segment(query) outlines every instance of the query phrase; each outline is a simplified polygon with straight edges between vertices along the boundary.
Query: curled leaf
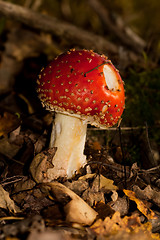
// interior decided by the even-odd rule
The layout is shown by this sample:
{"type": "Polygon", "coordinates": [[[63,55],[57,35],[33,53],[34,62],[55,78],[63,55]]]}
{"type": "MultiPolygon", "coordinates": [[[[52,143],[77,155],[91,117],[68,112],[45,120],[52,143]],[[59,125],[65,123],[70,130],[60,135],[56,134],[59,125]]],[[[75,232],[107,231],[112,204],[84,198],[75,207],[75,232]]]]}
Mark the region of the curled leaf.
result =
{"type": "Polygon", "coordinates": [[[96,211],[89,206],[85,201],[72,191],[62,184],[58,182],[52,182],[50,183],[45,183],[41,184],[41,190],[45,191],[48,196],[53,200],[53,199],[62,204],[63,205],[63,209],[65,213],[67,223],[68,222],[77,223],[85,225],[91,225],[97,216],[98,215],[96,211]]]}
{"type": "Polygon", "coordinates": [[[2,185],[0,185],[0,208],[3,208],[9,210],[11,212],[15,213],[19,212],[19,210],[17,206],[15,204],[13,200],[9,197],[9,193],[3,189],[2,185]]]}
{"type": "Polygon", "coordinates": [[[130,200],[134,201],[137,205],[138,210],[142,213],[149,219],[155,219],[155,215],[153,211],[149,208],[147,207],[143,201],[139,199],[135,196],[135,192],[134,192],[130,190],[125,190],[125,189],[123,190],[125,194],[130,200]]]}

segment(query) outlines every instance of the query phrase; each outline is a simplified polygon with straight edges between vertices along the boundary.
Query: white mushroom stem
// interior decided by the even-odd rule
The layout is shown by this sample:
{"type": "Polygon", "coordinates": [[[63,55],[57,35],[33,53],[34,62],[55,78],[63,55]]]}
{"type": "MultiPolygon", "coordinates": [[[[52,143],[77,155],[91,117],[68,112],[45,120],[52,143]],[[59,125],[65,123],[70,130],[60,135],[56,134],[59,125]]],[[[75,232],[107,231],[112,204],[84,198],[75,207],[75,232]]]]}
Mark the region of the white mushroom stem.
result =
{"type": "Polygon", "coordinates": [[[58,113],[56,113],[51,136],[50,147],[56,147],[57,149],[55,154],[52,160],[53,168],[48,169],[47,172],[47,178],[51,180],[56,179],[59,177],[64,177],[71,178],[75,173],[77,171],[86,163],[86,156],[83,154],[84,150],[86,135],[87,127],[87,123],[78,118],[58,113]]]}

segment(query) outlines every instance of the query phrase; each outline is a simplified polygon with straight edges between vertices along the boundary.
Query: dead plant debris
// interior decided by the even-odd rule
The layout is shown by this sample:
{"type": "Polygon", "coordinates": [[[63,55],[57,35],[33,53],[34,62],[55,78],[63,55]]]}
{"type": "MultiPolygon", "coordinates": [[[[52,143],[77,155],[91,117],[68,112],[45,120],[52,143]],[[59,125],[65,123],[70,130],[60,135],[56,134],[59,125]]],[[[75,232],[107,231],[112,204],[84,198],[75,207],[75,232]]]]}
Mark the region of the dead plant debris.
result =
{"type": "MultiPolygon", "coordinates": [[[[138,99],[143,100],[141,104],[146,107],[147,116],[153,105],[159,107],[156,95],[159,76],[159,70],[150,75],[152,88],[147,78],[150,70],[156,67],[159,62],[159,53],[156,49],[160,41],[153,40],[153,35],[148,43],[143,40],[125,24],[118,14],[108,12],[114,1],[110,1],[109,5],[96,0],[82,1],[79,11],[86,9],[85,14],[89,12],[89,17],[82,14],[83,19],[77,18],[77,9],[74,13],[68,1],[55,1],[59,9],[56,14],[61,16],[62,20],[47,16],[47,9],[43,10],[44,14],[34,12],[46,1],[29,1],[24,1],[25,6],[21,6],[4,1],[0,1],[0,11],[5,16],[0,18],[0,33],[2,38],[0,42],[0,240],[47,240],[51,239],[62,240],[86,239],[93,240],[143,240],[160,240],[160,155],[156,141],[150,142],[147,123],[144,127],[140,126],[113,128],[109,130],[94,129],[89,125],[85,151],[87,158],[87,165],[71,179],[59,179],[51,182],[47,182],[46,170],[52,166],[52,158],[57,149],[48,149],[51,126],[54,115],[45,111],[36,97],[35,84],[37,76],[42,65],[62,52],[74,46],[78,48],[92,48],[99,52],[109,53],[114,61],[121,69],[123,75],[127,74],[128,68],[132,70],[132,65],[139,64],[135,69],[140,71],[135,77],[135,82],[141,83],[135,87],[136,91],[129,85],[128,89],[131,93],[130,104],[135,106],[133,115],[136,119],[135,109],[138,99]],[[137,95],[137,90],[143,88],[148,95],[149,89],[156,100],[155,103],[151,97],[151,105],[142,104],[149,95],[142,99],[142,94],[137,95]],[[70,23],[73,17],[77,21],[77,25],[70,23]],[[152,53],[151,56],[146,55],[146,51],[152,53]],[[36,159],[36,164],[31,164],[33,159],[36,159]],[[91,28],[86,31],[83,26],[91,28]],[[33,172],[34,179],[30,176],[33,172]],[[148,50],[143,47],[149,46],[148,50]],[[158,75],[157,79],[154,75],[158,75]]],[[[159,118],[156,110],[156,118],[155,122],[159,127],[159,118]]],[[[128,81],[134,82],[132,74],[128,81]]],[[[141,108],[137,109],[141,115],[141,108]]]]}
{"type": "Polygon", "coordinates": [[[1,137],[0,142],[4,147],[0,148],[1,154],[1,166],[0,206],[1,210],[0,215],[0,239],[33,239],[36,237],[47,239],[47,237],[54,237],[58,239],[80,239],[84,238],[95,239],[134,239],[138,237],[141,239],[160,239],[158,234],[160,230],[159,197],[159,187],[152,183],[152,176],[158,177],[159,168],[150,169],[146,170],[142,169],[135,163],[130,167],[126,166],[127,176],[126,182],[128,187],[126,188],[124,178],[124,167],[119,163],[111,162],[105,159],[105,150],[101,158],[102,162],[97,162],[100,152],[96,155],[97,148],[90,148],[93,158],[89,161],[90,169],[90,173],[85,172],[85,168],[71,180],[61,179],[48,183],[40,175],[35,179],[30,178],[29,167],[32,159],[24,158],[24,153],[29,146],[33,146],[41,157],[41,162],[44,162],[52,156],[52,150],[46,150],[41,152],[45,147],[45,133],[43,138],[32,130],[23,130],[21,125],[19,131],[12,130],[5,136],[1,137]],[[11,167],[17,168],[11,172],[11,167]],[[145,180],[150,178],[150,185],[149,183],[145,180]],[[37,148],[37,142],[38,140],[39,148],[37,148]],[[29,170],[23,172],[24,168],[29,170]],[[96,172],[98,168],[100,172],[96,172]]]}

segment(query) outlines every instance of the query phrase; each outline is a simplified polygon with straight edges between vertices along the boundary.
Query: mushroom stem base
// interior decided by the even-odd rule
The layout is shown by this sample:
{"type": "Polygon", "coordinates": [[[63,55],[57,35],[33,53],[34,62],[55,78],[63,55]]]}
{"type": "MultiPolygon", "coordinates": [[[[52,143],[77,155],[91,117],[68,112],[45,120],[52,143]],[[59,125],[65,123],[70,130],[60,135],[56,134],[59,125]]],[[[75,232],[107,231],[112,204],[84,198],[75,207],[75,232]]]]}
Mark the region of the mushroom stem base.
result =
{"type": "Polygon", "coordinates": [[[50,147],[56,147],[57,149],[55,154],[52,160],[52,163],[54,167],[47,170],[47,178],[51,180],[56,179],[59,177],[63,177],[70,178],[86,163],[86,157],[83,153],[85,144],[87,126],[88,125],[78,118],[73,117],[58,113],[56,113],[55,120],[52,131],[51,138],[50,147]]]}

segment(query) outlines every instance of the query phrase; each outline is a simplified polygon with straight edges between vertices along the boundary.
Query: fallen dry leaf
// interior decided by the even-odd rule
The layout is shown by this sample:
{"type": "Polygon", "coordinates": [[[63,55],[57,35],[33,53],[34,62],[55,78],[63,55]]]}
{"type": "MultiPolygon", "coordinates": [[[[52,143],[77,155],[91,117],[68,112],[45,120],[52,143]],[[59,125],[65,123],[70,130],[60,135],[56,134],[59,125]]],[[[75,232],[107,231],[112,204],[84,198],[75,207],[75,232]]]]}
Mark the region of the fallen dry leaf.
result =
{"type": "Polygon", "coordinates": [[[113,184],[115,182],[112,180],[107,178],[102,175],[100,175],[100,189],[104,191],[107,190],[118,190],[118,187],[113,184]]]}
{"type": "Polygon", "coordinates": [[[111,198],[113,202],[116,202],[118,198],[118,193],[114,190],[112,190],[112,193],[111,198]]]}
{"type": "Polygon", "coordinates": [[[142,213],[148,218],[146,219],[153,219],[155,218],[155,214],[154,213],[151,209],[147,207],[143,201],[137,198],[136,198],[135,194],[136,193],[130,190],[125,190],[125,189],[123,190],[125,194],[130,200],[134,201],[137,205],[138,210],[142,213]]]}
{"type": "Polygon", "coordinates": [[[107,192],[114,191],[118,189],[117,186],[116,187],[113,183],[115,182],[112,180],[108,179],[101,175],[98,175],[94,173],[95,174],[87,174],[81,177],[79,177],[78,181],[89,182],[88,180],[90,180],[92,182],[91,187],[87,188],[81,195],[84,200],[91,206],[95,205],[96,202],[100,202],[101,201],[105,202],[105,201],[104,193],[107,192]]]}
{"type": "Polygon", "coordinates": [[[13,200],[9,197],[9,193],[3,189],[2,185],[0,185],[0,208],[3,208],[9,210],[11,212],[16,213],[20,211],[19,209],[15,204],[13,200]]]}
{"type": "Polygon", "coordinates": [[[6,135],[17,128],[20,124],[20,118],[17,118],[19,117],[15,114],[12,114],[8,112],[4,112],[2,117],[1,115],[0,118],[0,136],[2,136],[6,135]]]}
{"type": "Polygon", "coordinates": [[[3,138],[1,139],[0,140],[0,153],[4,155],[5,156],[6,156],[11,159],[14,158],[14,157],[18,152],[22,146],[22,144],[20,145],[16,144],[12,142],[10,142],[8,138],[3,138]]]}
{"type": "Polygon", "coordinates": [[[107,239],[117,239],[127,239],[136,239],[137,236],[140,239],[148,240],[153,239],[160,239],[158,235],[156,234],[152,234],[152,228],[151,223],[147,222],[146,224],[142,224],[139,217],[137,215],[133,215],[129,217],[127,216],[123,218],[120,217],[120,213],[116,211],[112,217],[113,218],[107,217],[103,221],[102,219],[98,219],[90,228],[99,238],[97,239],[101,239],[101,237],[107,237],[107,239]]]}
{"type": "Polygon", "coordinates": [[[121,219],[120,214],[119,212],[115,212],[112,217],[113,218],[107,217],[105,218],[104,221],[102,219],[98,219],[91,227],[91,228],[95,233],[99,235],[99,234],[104,235],[108,234],[112,234],[118,231],[122,228],[122,229],[126,228],[126,224],[124,220],[121,219]]]}
{"type": "MultiPolygon", "coordinates": [[[[105,200],[104,193],[101,191],[97,191],[97,189],[93,188],[89,188],[85,190],[81,196],[85,202],[87,202],[88,205],[92,207],[94,206],[96,202],[101,202],[99,201],[105,202],[105,200]]],[[[94,187],[93,185],[92,187],[94,187]]]]}
{"type": "Polygon", "coordinates": [[[48,169],[53,167],[52,162],[53,161],[51,161],[54,155],[56,150],[55,148],[51,148],[51,149],[41,152],[36,155],[31,163],[30,167],[30,171],[33,178],[37,183],[48,182],[47,173],[46,175],[47,169],[48,169]]]}
{"type": "Polygon", "coordinates": [[[97,213],[98,211],[98,217],[104,220],[105,218],[109,216],[109,217],[113,215],[115,212],[109,205],[110,204],[106,204],[102,201],[100,201],[96,203],[94,208],[96,211],[97,213]]]}
{"type": "MultiPolygon", "coordinates": [[[[119,215],[124,216],[128,214],[128,208],[129,210],[128,202],[125,196],[124,197],[120,198],[122,197],[118,197],[116,201],[112,201],[108,203],[109,206],[115,211],[121,212],[119,213],[121,214],[119,215]]],[[[112,199],[112,196],[111,197],[112,199]]]]}
{"type": "Polygon", "coordinates": [[[85,175],[78,178],[80,180],[86,181],[86,180],[94,178],[96,175],[95,173],[89,173],[85,175]]]}
{"type": "Polygon", "coordinates": [[[149,200],[150,200],[155,203],[159,208],[160,206],[160,192],[157,191],[151,188],[151,186],[149,185],[143,190],[142,190],[137,186],[135,185],[133,189],[134,189],[135,194],[139,196],[140,199],[149,200]]]}
{"type": "Polygon", "coordinates": [[[92,148],[95,150],[99,150],[100,151],[102,147],[100,143],[101,142],[95,141],[92,143],[92,148]]]}
{"type": "Polygon", "coordinates": [[[74,181],[73,179],[71,182],[67,181],[63,184],[78,195],[81,196],[85,190],[89,188],[89,183],[86,181],[78,179],[79,180],[74,181]]]}
{"type": "Polygon", "coordinates": [[[63,209],[65,213],[66,217],[66,221],[71,222],[77,223],[85,225],[91,225],[95,219],[97,215],[98,215],[96,211],[89,206],[85,201],[72,191],[62,184],[58,182],[52,182],[50,183],[45,183],[41,184],[41,190],[46,192],[49,197],[55,200],[63,205],[63,209]]]}
{"type": "Polygon", "coordinates": [[[104,190],[102,191],[109,190],[116,190],[119,188],[113,184],[115,182],[112,180],[107,178],[100,174],[101,175],[98,175],[95,173],[91,174],[87,174],[79,178],[79,180],[86,180],[95,178],[94,182],[96,179],[99,183],[99,186],[100,190],[104,190]]]}

